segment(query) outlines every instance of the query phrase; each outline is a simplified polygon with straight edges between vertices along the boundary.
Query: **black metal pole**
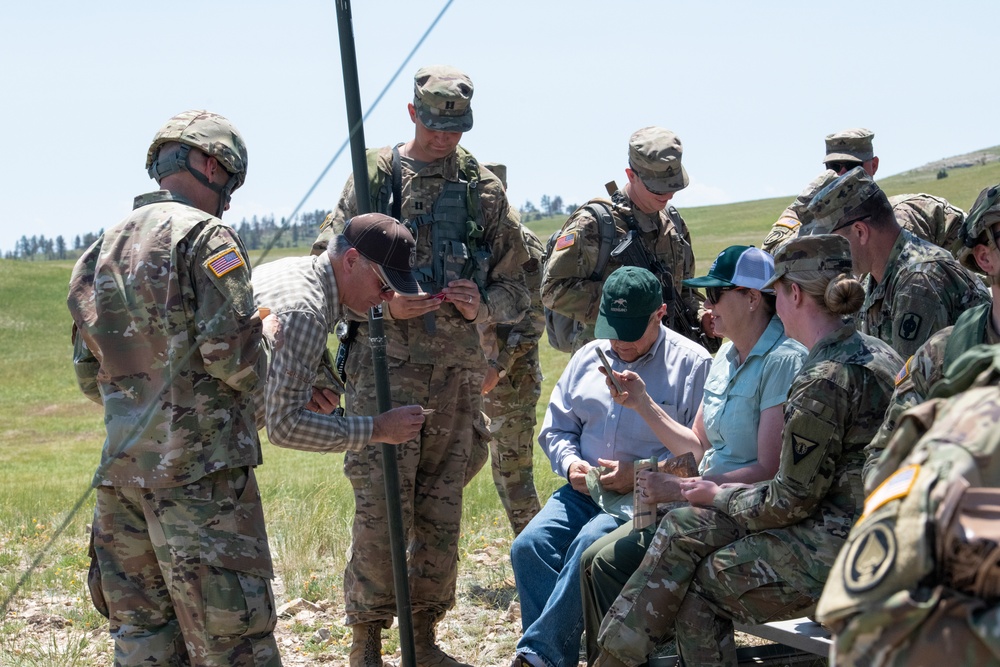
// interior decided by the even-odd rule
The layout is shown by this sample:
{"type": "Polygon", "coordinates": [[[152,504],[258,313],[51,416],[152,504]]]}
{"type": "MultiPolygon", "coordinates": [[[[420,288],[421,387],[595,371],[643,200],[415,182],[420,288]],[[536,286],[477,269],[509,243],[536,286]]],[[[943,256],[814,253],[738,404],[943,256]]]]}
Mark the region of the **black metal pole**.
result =
{"type": "MultiPolygon", "coordinates": [[[[403,528],[399,478],[395,446],[383,443],[381,447],[387,512],[402,663],[403,667],[414,667],[415,663],[411,605],[407,570],[405,537],[403,528]]],[[[347,113],[349,128],[356,201],[359,214],[371,211],[363,121],[350,0],[336,0],[339,37],[347,113]]],[[[368,320],[378,412],[382,413],[392,409],[391,396],[386,358],[386,346],[381,305],[370,309],[368,320]]]]}

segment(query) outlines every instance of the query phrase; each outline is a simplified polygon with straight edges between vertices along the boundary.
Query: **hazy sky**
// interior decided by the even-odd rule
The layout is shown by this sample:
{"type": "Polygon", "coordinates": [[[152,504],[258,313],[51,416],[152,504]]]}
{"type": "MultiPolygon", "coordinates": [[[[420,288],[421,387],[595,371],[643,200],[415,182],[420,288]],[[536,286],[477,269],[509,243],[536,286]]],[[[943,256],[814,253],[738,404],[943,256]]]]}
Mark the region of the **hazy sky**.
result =
{"type": "MultiPolygon", "coordinates": [[[[475,126],[461,142],[482,160],[507,163],[511,200],[515,206],[549,193],[578,204],[601,194],[607,179],[623,181],[628,137],[635,129],[656,123],[677,132],[692,185],[674,198],[679,208],[796,193],[819,172],[825,134],[859,124],[873,129],[881,174],[894,174],[939,158],[997,144],[996,1],[728,2],[507,0],[503,2],[455,0],[364,127],[368,146],[391,144],[413,137],[405,106],[412,98],[412,74],[424,64],[448,63],[467,71],[475,82],[475,126]]],[[[207,108],[230,117],[249,145],[249,175],[224,219],[233,224],[253,215],[289,216],[345,139],[347,133],[334,1],[330,0],[175,0],[171,2],[34,0],[0,5],[0,118],[6,157],[0,164],[0,251],[11,250],[21,234],[72,237],[116,224],[130,209],[133,196],[156,188],[143,171],[145,154],[155,130],[170,116],[188,108],[207,108]]],[[[368,108],[448,0],[354,0],[353,13],[364,108],[368,108]]],[[[351,166],[345,151],[304,207],[333,208],[351,166]]]]}

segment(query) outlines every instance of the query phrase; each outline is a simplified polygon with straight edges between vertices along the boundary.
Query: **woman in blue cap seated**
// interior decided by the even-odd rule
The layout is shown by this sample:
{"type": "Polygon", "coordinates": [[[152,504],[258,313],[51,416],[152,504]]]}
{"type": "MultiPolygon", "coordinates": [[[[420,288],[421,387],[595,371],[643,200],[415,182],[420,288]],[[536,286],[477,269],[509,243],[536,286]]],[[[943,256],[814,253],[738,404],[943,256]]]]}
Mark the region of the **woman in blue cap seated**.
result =
{"type": "MultiPolygon", "coordinates": [[[[676,422],[646,394],[643,380],[631,371],[620,377],[625,391],[616,401],[637,411],[675,457],[691,452],[699,463],[699,474],[717,483],[752,483],[772,478],[778,468],[782,440],[783,406],[790,386],[807,353],[805,347],[786,336],[783,325],[776,314],[774,289],[764,287],[775,271],[772,256],[756,247],[730,246],[718,255],[706,276],[684,280],[685,286],[705,289],[705,307],[711,314],[716,335],[728,338],[715,357],[706,381],[702,404],[690,429],[676,422]]],[[[655,523],[648,529],[633,532],[631,521],[593,544],[582,556],[581,571],[588,656],[593,661],[597,651],[596,636],[603,617],[641,561],[655,530],[655,523]]],[[[677,477],[663,472],[643,471],[637,474],[635,489],[637,500],[652,504],[684,502],[677,477]]]]}

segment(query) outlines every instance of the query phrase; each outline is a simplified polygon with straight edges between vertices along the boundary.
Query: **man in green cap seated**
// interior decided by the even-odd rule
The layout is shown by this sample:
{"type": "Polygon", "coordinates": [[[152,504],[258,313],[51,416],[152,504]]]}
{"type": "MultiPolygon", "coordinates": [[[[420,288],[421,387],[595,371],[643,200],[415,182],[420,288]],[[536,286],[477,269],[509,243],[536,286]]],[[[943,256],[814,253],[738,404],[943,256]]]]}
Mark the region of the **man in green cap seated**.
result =
{"type": "Polygon", "coordinates": [[[807,206],[814,219],[800,234],[837,234],[849,240],[855,276],[863,277],[866,298],[859,315],[858,327],[861,332],[882,339],[906,359],[935,332],[954,323],[963,311],[989,300],[989,294],[979,279],[961,265],[946,251],[913,235],[899,226],[887,197],[862,167],[855,167],[824,187],[807,206]]]}
{"type": "Polygon", "coordinates": [[[555,473],[567,479],[512,543],[511,560],[520,600],[523,633],[512,665],[542,667],[576,667],[584,624],[580,580],[580,557],[588,546],[626,521],[610,514],[592,497],[587,484],[588,476],[599,475],[600,488],[605,492],[632,493],[635,460],[668,457],[669,452],[637,412],[617,405],[605,383],[599,351],[604,353],[614,371],[633,370],[644,378],[647,394],[680,424],[691,427],[699,407],[712,358],[704,348],[665,327],[661,322],[666,310],[660,283],[652,273],[639,267],[621,267],[612,273],[605,283],[595,323],[596,339],[573,355],[553,390],[538,440],[555,473]]]}
{"type": "Polygon", "coordinates": [[[627,183],[620,189],[615,188],[610,197],[593,199],[575,211],[563,225],[546,262],[542,283],[542,301],[546,308],[572,319],[576,325],[571,339],[555,346],[564,351],[576,351],[595,338],[594,328],[604,282],[613,271],[622,265],[636,265],[636,251],[642,252],[649,261],[647,266],[661,282],[668,307],[666,325],[689,338],[699,339],[699,331],[711,335],[711,324],[702,306],[703,298],[694,290],[683,285],[682,280],[693,277],[695,263],[689,231],[680,215],[670,202],[676,193],[689,185],[689,177],[682,164],[682,144],[676,133],[654,126],[640,129],[631,135],[628,147],[627,183]],[[631,233],[635,246],[631,254],[612,252],[631,233]]]}

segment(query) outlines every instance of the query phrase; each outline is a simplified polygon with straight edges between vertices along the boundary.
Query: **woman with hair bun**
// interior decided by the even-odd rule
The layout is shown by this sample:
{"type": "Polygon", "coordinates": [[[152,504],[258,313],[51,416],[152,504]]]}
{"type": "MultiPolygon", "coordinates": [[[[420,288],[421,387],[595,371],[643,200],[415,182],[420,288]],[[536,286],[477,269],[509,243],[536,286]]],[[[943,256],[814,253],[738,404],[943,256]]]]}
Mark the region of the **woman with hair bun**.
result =
{"type": "Polygon", "coordinates": [[[638,571],[632,576],[602,622],[598,639],[601,651],[595,665],[640,665],[659,642],[675,637],[680,658],[688,665],[737,665],[733,621],[754,624],[799,617],[813,611],[831,567],[854,521],[861,515],[864,500],[861,476],[865,447],[879,428],[902,360],[886,343],[857,332],[851,315],[862,307],[865,291],[853,276],[848,240],[834,234],[798,238],[784,246],[775,257],[776,308],[788,334],[810,350],[786,400],[782,450],[777,475],[765,483],[720,485],[701,479],[681,480],[682,490],[691,506],[673,510],[664,517],[638,571]]]}

